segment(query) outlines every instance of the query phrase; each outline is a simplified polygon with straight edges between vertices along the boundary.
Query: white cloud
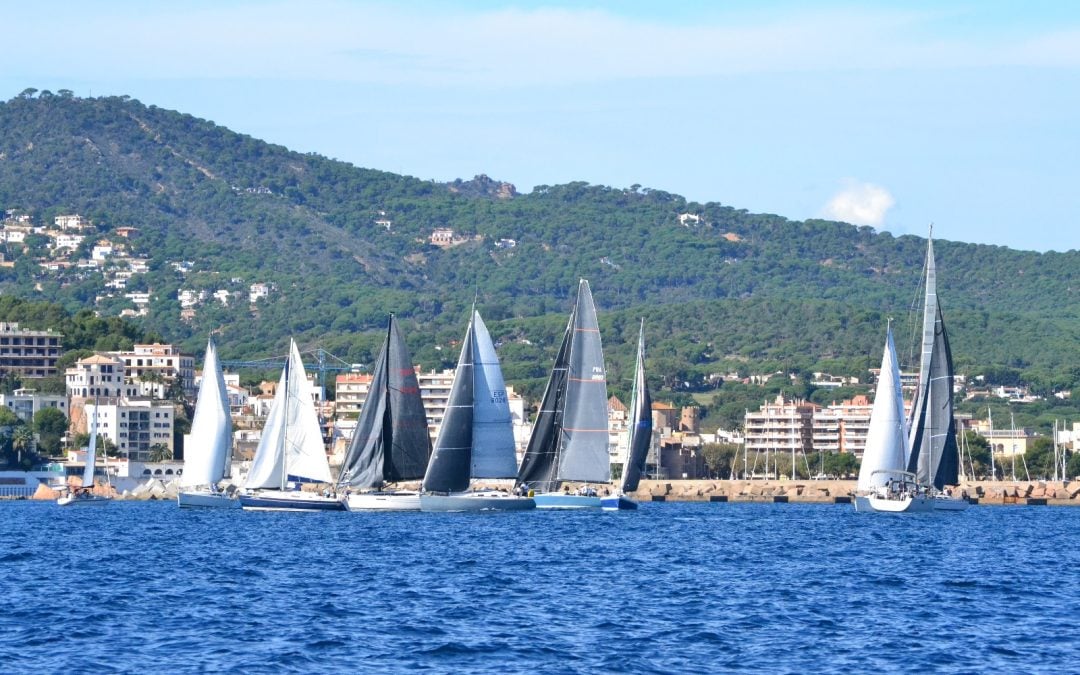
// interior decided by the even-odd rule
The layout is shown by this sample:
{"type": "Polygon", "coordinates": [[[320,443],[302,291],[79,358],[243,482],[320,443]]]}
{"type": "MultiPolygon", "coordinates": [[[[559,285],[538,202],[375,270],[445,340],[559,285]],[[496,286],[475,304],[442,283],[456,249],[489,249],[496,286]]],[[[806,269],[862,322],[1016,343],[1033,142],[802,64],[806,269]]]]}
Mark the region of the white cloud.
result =
{"type": "Polygon", "coordinates": [[[888,190],[878,185],[848,181],[844,188],[830,199],[823,209],[823,217],[853,224],[879,227],[883,224],[886,214],[895,204],[895,200],[888,190]]]}

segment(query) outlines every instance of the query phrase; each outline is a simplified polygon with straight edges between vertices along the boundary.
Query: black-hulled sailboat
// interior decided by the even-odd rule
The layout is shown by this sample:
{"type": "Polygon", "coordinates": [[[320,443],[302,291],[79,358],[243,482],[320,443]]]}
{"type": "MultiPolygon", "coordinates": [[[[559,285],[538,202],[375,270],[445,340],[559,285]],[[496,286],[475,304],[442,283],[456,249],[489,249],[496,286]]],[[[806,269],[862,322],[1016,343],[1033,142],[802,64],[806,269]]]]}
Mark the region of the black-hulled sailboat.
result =
{"type": "Polygon", "coordinates": [[[357,421],[357,425],[343,462],[338,483],[338,491],[347,493],[343,500],[349,511],[373,510],[420,511],[419,492],[393,489],[393,485],[403,481],[418,480],[423,477],[431,451],[431,445],[426,416],[416,376],[407,347],[399,331],[395,317],[390,315],[385,341],[375,366],[370,389],[357,421]]]}
{"type": "Polygon", "coordinates": [[[967,500],[947,496],[944,492],[947,486],[956,486],[959,481],[959,457],[953,408],[953,390],[954,374],[950,346],[936,290],[936,266],[931,233],[927,245],[921,360],[918,383],[911,411],[907,452],[909,472],[913,473],[917,482],[935,493],[935,510],[964,510],[967,506],[967,500]]]}
{"type": "Polygon", "coordinates": [[[610,478],[606,376],[600,336],[595,309],[588,281],[583,279],[579,283],[576,301],[551,373],[518,476],[518,485],[532,491],[538,508],[577,508],[600,507],[600,497],[590,484],[609,484],[610,478]],[[583,482],[585,486],[572,495],[567,488],[560,492],[560,486],[567,481],[583,482]]]}
{"type": "Polygon", "coordinates": [[[446,411],[424,479],[420,502],[423,511],[447,512],[534,509],[535,501],[527,496],[491,489],[469,490],[471,479],[513,479],[517,473],[512,421],[503,378],[496,353],[489,333],[479,313],[473,309],[461,352],[446,411]]]}
{"type": "Polygon", "coordinates": [[[644,360],[644,341],[643,334],[644,320],[642,319],[639,336],[631,401],[628,433],[629,437],[627,453],[620,482],[616,494],[602,497],[601,505],[604,510],[631,510],[637,508],[637,503],[627,495],[635,491],[644,472],[652,436],[652,420],[651,399],[645,375],[644,360]]]}

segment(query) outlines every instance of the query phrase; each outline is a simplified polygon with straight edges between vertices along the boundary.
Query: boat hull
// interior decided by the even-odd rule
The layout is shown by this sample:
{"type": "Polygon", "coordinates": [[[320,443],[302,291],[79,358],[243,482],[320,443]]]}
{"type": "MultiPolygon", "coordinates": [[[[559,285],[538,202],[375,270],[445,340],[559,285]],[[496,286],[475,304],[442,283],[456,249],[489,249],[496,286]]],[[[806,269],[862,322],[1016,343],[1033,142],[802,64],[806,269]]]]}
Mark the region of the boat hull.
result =
{"type": "Polygon", "coordinates": [[[432,494],[424,494],[420,496],[421,510],[425,512],[461,512],[484,511],[514,511],[529,510],[537,508],[536,503],[532,498],[495,491],[480,491],[476,492],[453,493],[444,495],[432,494]]]}
{"type": "Polygon", "coordinates": [[[239,500],[224,493],[205,490],[201,491],[197,490],[180,491],[177,495],[177,503],[180,508],[239,508],[240,504],[239,500]]]}
{"type": "Polygon", "coordinates": [[[416,492],[371,492],[351,494],[344,499],[345,509],[351,512],[362,511],[421,511],[420,493],[416,492]]]}
{"type": "Polygon", "coordinates": [[[317,494],[299,491],[262,491],[254,494],[240,495],[239,499],[242,509],[249,511],[283,511],[302,512],[325,511],[345,511],[345,505],[338,499],[317,494]]]}
{"type": "Polygon", "coordinates": [[[592,496],[572,494],[568,494],[561,492],[551,492],[532,495],[538,509],[566,509],[601,508],[601,500],[600,496],[592,496]]]}
{"type": "Polygon", "coordinates": [[[939,496],[933,500],[933,507],[935,511],[943,511],[952,512],[963,511],[967,509],[969,505],[968,499],[955,497],[939,496]]]}
{"type": "Polygon", "coordinates": [[[629,510],[635,510],[639,507],[636,502],[625,495],[617,495],[613,496],[606,496],[601,498],[601,508],[606,511],[629,510]]]}
{"type": "Polygon", "coordinates": [[[934,500],[928,496],[920,494],[920,495],[907,496],[900,498],[886,498],[870,495],[856,495],[854,502],[856,511],[862,513],[878,512],[893,513],[905,513],[928,512],[934,511],[934,500]]]}
{"type": "Polygon", "coordinates": [[[85,494],[69,494],[58,498],[56,502],[58,506],[80,506],[103,505],[108,503],[113,500],[109,497],[83,493],[85,494]]]}

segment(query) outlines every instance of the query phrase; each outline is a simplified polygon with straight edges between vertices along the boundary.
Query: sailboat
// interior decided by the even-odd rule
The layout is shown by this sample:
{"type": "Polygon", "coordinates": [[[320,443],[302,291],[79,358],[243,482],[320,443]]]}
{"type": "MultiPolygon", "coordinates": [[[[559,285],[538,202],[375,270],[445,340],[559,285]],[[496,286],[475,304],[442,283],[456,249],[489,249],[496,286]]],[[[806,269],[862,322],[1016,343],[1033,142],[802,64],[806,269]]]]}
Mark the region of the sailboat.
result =
{"type": "Polygon", "coordinates": [[[297,481],[330,483],[332,479],[310,388],[296,342],[291,340],[289,356],[283,369],[269,414],[250,470],[244,485],[245,493],[240,495],[240,503],[245,510],[311,511],[320,510],[344,510],[344,505],[336,498],[300,490],[297,481]]]}
{"type": "Polygon", "coordinates": [[[533,509],[537,506],[531,497],[492,489],[468,490],[472,479],[511,479],[516,477],[517,469],[511,415],[499,362],[489,333],[479,313],[474,307],[464,340],[446,411],[424,479],[420,503],[423,511],[442,512],[533,509]]]}
{"type": "Polygon", "coordinates": [[[610,483],[606,375],[596,314],[588,281],[583,279],[579,283],[576,300],[556,360],[549,378],[529,443],[518,474],[518,485],[533,492],[537,508],[577,508],[600,507],[600,497],[590,483],[610,483]],[[566,487],[561,493],[559,489],[564,481],[584,482],[585,486],[572,495],[566,487]]]}
{"type": "Polygon", "coordinates": [[[631,399],[628,449],[621,480],[616,494],[601,498],[601,507],[605,510],[631,510],[637,508],[637,503],[627,495],[637,490],[640,479],[644,472],[648,452],[652,437],[652,420],[651,399],[645,375],[644,364],[644,343],[643,332],[644,320],[642,319],[639,335],[634,380],[631,399]]]}
{"type": "Polygon", "coordinates": [[[889,325],[867,436],[866,444],[860,468],[855,497],[855,509],[859,512],[924,512],[933,510],[933,501],[926,491],[917,485],[914,474],[906,470],[906,453],[907,431],[901,390],[900,375],[891,328],[889,325]]]}
{"type": "Polygon", "coordinates": [[[424,476],[431,448],[426,416],[417,380],[406,345],[399,332],[395,318],[390,315],[385,342],[374,369],[371,385],[342,465],[337,488],[347,493],[344,502],[348,511],[371,510],[420,511],[420,492],[386,489],[387,485],[408,480],[418,480],[424,476]]]}
{"type": "Polygon", "coordinates": [[[227,391],[213,337],[208,342],[204,361],[203,374],[192,422],[191,431],[185,439],[185,459],[180,490],[177,495],[178,506],[182,508],[190,507],[233,508],[239,506],[239,502],[220,490],[217,484],[225,475],[230,458],[232,428],[227,391]]]}
{"type": "Polygon", "coordinates": [[[935,509],[957,511],[966,509],[968,504],[965,499],[953,497],[945,493],[946,486],[959,485],[959,456],[953,412],[953,389],[954,373],[950,347],[936,290],[936,266],[931,233],[927,245],[921,359],[918,383],[911,411],[907,449],[907,468],[915,475],[917,482],[933,492],[935,509]]]}
{"type": "Polygon", "coordinates": [[[86,456],[86,460],[82,480],[82,486],[78,488],[68,488],[68,492],[57,499],[57,504],[61,506],[80,505],[102,505],[111,501],[111,497],[92,493],[94,486],[94,475],[96,460],[97,426],[98,407],[95,399],[94,410],[91,420],[89,432],[90,436],[86,456]]]}

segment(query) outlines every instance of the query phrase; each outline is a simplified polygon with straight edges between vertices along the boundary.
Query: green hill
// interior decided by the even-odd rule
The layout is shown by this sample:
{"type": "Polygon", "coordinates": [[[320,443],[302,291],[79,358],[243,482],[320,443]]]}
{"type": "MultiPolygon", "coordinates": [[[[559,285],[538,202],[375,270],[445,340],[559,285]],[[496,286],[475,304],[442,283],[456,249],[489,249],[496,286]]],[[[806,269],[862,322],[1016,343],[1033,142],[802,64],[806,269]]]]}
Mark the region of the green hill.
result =
{"type": "MultiPolygon", "coordinates": [[[[613,188],[578,183],[538,187],[526,195],[486,177],[441,184],[364,168],[266,143],[200,119],[121,97],[85,98],[28,91],[0,106],[0,207],[48,226],[56,215],[79,213],[92,223],[87,239],[71,254],[48,250],[46,237],[35,234],[3,251],[13,266],[0,269],[0,292],[32,300],[57,302],[70,310],[94,306],[107,317],[133,306],[123,293],[146,290],[152,298],[139,326],[200,353],[209,329],[218,329],[224,358],[254,358],[284,353],[290,335],[358,364],[372,360],[388,312],[402,318],[415,359],[426,367],[452,366],[473,296],[500,345],[506,378],[533,394],[541,385],[565,322],[577,279],[589,278],[600,311],[613,391],[625,389],[638,316],[645,316],[652,378],[672,388],[701,388],[712,373],[736,370],[813,370],[862,375],[879,362],[886,318],[895,317],[899,344],[908,344],[926,240],[828,221],[798,222],[636,186],[613,188]],[[108,289],[102,271],[76,266],[99,238],[127,245],[131,254],[149,258],[148,271],[132,275],[125,290],[108,289]],[[228,306],[209,298],[182,322],[179,290],[236,292],[228,306]],[[245,295],[253,282],[273,284],[270,296],[252,306],[245,295]],[[452,228],[458,242],[446,248],[428,243],[436,228],[452,228]],[[41,268],[40,261],[59,258],[72,264],[55,271],[41,268]],[[117,228],[137,228],[123,238],[117,228]]],[[[938,227],[939,288],[959,371],[1026,380],[1043,390],[1079,386],[1080,253],[1032,253],[949,241],[946,222],[938,227]]]]}

